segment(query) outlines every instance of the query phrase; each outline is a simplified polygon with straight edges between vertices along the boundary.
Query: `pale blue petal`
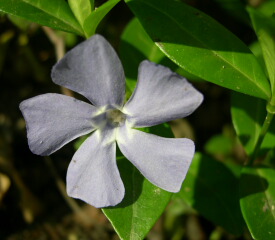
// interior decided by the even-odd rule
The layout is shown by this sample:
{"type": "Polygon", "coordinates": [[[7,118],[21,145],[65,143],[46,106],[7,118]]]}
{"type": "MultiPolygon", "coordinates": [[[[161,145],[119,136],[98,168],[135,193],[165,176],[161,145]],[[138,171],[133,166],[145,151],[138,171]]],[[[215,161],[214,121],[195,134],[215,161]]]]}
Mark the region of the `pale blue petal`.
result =
{"type": "Polygon", "coordinates": [[[95,207],[99,208],[116,205],[122,201],[125,191],[116,163],[116,146],[114,136],[114,130],[102,130],[104,131],[97,130],[83,143],[73,157],[68,169],[67,176],[67,191],[69,196],[80,199],[95,207]]]}
{"type": "Polygon", "coordinates": [[[80,44],[67,53],[52,69],[52,79],[57,84],[68,88],[81,94],[91,101],[96,106],[115,105],[120,106],[123,104],[125,92],[125,77],[122,65],[116,53],[109,43],[100,35],[94,35],[94,36],[80,44]]]}
{"type": "Polygon", "coordinates": [[[140,64],[137,87],[130,99],[126,104],[123,111],[128,114],[127,119],[136,127],[146,127],[155,125],[176,119],[185,117],[192,113],[201,103],[203,99],[202,94],[195,89],[185,78],[173,72],[168,68],[148,61],[144,61],[140,64]]]}
{"type": "Polygon", "coordinates": [[[89,133],[95,129],[96,119],[93,119],[93,115],[97,112],[96,108],[90,104],[77,100],[77,99],[59,94],[43,94],[24,101],[20,104],[20,108],[26,121],[28,142],[31,151],[36,154],[44,156],[53,153],[69,142],[78,137],[89,133]]]}
{"type": "Polygon", "coordinates": [[[195,149],[193,141],[183,138],[179,139],[171,138],[165,138],[143,132],[125,126],[119,129],[117,139],[118,145],[121,151],[128,160],[132,162],[135,167],[153,184],[165,190],[172,192],[178,192],[190,166],[194,153],[195,149]]]}

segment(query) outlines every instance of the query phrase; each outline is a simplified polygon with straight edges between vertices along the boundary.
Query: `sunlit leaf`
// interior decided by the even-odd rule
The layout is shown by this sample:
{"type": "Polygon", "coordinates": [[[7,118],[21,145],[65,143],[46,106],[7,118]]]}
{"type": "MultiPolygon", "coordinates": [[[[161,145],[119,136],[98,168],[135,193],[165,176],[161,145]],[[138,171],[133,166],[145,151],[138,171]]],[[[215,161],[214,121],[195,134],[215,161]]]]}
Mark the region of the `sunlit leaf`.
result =
{"type": "Polygon", "coordinates": [[[93,9],[94,5],[93,6],[93,1],[87,0],[76,0],[78,1],[72,0],[68,0],[69,5],[71,9],[81,26],[83,26],[85,20],[91,13],[93,9]]]}
{"type": "Polygon", "coordinates": [[[79,25],[70,8],[67,3],[63,0],[49,0],[45,1],[35,0],[1,0],[0,5],[0,10],[9,14],[18,16],[34,22],[60,30],[74,33],[80,35],[84,35],[80,25],[79,25]]]}
{"type": "Polygon", "coordinates": [[[84,25],[83,23],[83,28],[85,32],[86,37],[92,36],[95,33],[96,29],[101,21],[106,15],[120,0],[110,0],[106,2],[99,7],[94,10],[85,20],[84,25]]]}
{"type": "Polygon", "coordinates": [[[205,14],[181,2],[176,1],[156,0],[125,0],[130,8],[138,18],[147,32],[165,54],[178,65],[187,71],[201,78],[227,88],[247,94],[265,99],[269,99],[270,95],[270,85],[257,61],[255,57],[243,42],[217,22],[205,14]]]}
{"type": "Polygon", "coordinates": [[[178,73],[189,79],[198,80],[198,78],[185,71],[174,63],[168,58],[165,55],[157,46],[148,35],[145,31],[142,26],[139,22],[137,18],[134,18],[127,26],[123,33],[121,37],[120,50],[120,57],[124,67],[127,80],[126,83],[131,92],[134,90],[137,78],[138,72],[138,67],[141,62],[146,59],[166,66],[178,73]]]}

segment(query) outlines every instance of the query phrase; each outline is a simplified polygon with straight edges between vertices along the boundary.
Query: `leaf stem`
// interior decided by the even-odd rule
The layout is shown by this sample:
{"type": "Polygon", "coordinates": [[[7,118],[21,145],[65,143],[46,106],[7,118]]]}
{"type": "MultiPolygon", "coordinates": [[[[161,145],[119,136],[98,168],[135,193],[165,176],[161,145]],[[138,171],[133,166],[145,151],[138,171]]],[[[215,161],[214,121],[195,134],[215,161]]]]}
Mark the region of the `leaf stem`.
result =
{"type": "Polygon", "coordinates": [[[248,162],[248,166],[252,166],[257,156],[260,149],[262,143],[270,125],[272,121],[274,114],[275,113],[268,110],[269,109],[267,105],[267,114],[261,130],[260,134],[258,138],[253,152],[248,162]]]}

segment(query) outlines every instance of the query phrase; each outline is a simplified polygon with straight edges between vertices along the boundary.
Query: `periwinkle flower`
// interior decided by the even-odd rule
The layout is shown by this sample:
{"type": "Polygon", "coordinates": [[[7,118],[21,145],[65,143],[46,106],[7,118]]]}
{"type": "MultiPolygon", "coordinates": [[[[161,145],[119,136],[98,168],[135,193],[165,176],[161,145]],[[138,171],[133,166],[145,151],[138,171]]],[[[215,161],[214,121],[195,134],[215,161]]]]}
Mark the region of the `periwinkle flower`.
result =
{"type": "Polygon", "coordinates": [[[114,206],[122,201],[125,191],[116,163],[116,143],[123,154],[151,183],[165,190],[172,192],[178,192],[187,172],[194,154],[194,143],[188,139],[170,139],[143,132],[134,128],[149,127],[172,120],[185,117],[190,114],[201,104],[203,97],[187,80],[163,66],[145,60],[139,66],[137,86],[133,94],[124,106],[125,86],[125,78],[123,69],[119,59],[111,45],[99,34],[94,36],[80,44],[70,51],[53,67],[52,78],[55,83],[68,88],[86,97],[93,104],[89,104],[71,97],[52,93],[40,95],[24,101],[19,105],[26,121],[29,147],[33,153],[44,156],[53,153],[69,142],[80,136],[93,132],[84,142],[76,152],[69,165],[67,175],[67,191],[69,196],[81,199],[96,207],[114,206]]]}

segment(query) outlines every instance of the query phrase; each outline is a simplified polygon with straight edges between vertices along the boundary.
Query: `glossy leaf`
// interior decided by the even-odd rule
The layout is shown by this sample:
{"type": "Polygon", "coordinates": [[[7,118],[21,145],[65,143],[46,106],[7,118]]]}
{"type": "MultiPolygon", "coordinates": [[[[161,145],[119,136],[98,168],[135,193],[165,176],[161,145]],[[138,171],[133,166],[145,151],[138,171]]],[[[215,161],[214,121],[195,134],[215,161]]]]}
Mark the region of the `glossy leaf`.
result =
{"type": "Polygon", "coordinates": [[[0,6],[0,10],[9,14],[18,16],[34,22],[60,30],[74,33],[79,35],[83,35],[83,31],[75,18],[68,5],[65,1],[61,0],[50,0],[46,1],[32,0],[1,0],[0,6]]]}
{"type": "Polygon", "coordinates": [[[80,24],[82,27],[83,25],[85,20],[91,13],[94,7],[93,1],[87,0],[77,0],[79,1],[72,0],[68,0],[69,5],[73,13],[80,24]]]}
{"type": "Polygon", "coordinates": [[[96,29],[101,21],[106,15],[120,0],[110,0],[106,2],[99,7],[94,10],[86,19],[84,22],[83,27],[86,37],[90,37],[91,36],[95,33],[96,29]]]}
{"type": "Polygon", "coordinates": [[[159,64],[166,66],[189,79],[198,80],[198,78],[188,73],[181,68],[180,68],[168,58],[165,55],[157,46],[148,35],[145,31],[140,23],[137,18],[134,18],[127,26],[123,33],[121,37],[120,50],[120,58],[124,67],[127,80],[127,86],[131,92],[134,90],[136,82],[138,71],[139,64],[146,59],[159,64]]]}
{"type": "MultiPolygon", "coordinates": [[[[238,136],[244,147],[248,155],[251,155],[255,147],[263,123],[267,113],[266,110],[266,101],[254,97],[232,92],[231,113],[234,127],[238,136]]],[[[260,154],[265,152],[271,148],[275,147],[275,122],[273,121],[267,133],[261,146],[261,150],[260,154]]]]}
{"type": "MultiPolygon", "coordinates": [[[[226,165],[198,152],[194,158],[181,190],[177,195],[185,201],[202,215],[216,224],[221,226],[230,232],[237,235],[242,234],[244,228],[244,224],[239,205],[238,180],[234,174],[226,165]]],[[[236,171],[240,171],[238,166],[234,165],[234,168],[237,168],[236,171]]]]}
{"type": "Polygon", "coordinates": [[[255,57],[245,45],[239,39],[217,22],[205,14],[181,2],[176,1],[156,0],[125,0],[130,8],[138,18],[146,31],[165,54],[178,65],[187,71],[206,80],[227,88],[265,99],[269,99],[270,95],[270,88],[269,83],[264,74],[255,57]]]}
{"type": "Polygon", "coordinates": [[[125,188],[125,196],[122,202],[118,206],[102,209],[104,213],[110,221],[120,238],[124,240],[143,240],[149,231],[158,219],[164,210],[169,201],[172,194],[161,189],[155,186],[142,176],[136,168],[126,159],[123,158],[118,161],[118,165],[125,188]]]}
{"type": "Polygon", "coordinates": [[[273,169],[261,167],[257,168],[247,168],[243,168],[240,183],[240,191],[241,197],[240,201],[241,207],[242,212],[247,225],[253,238],[257,240],[271,240],[275,239],[275,177],[275,170],[273,169]]]}
{"type": "Polygon", "coordinates": [[[254,9],[248,7],[248,11],[250,15],[253,25],[255,31],[258,37],[262,50],[263,55],[268,73],[271,85],[272,92],[274,92],[275,88],[275,21],[273,18],[269,17],[269,18],[254,9]]]}

